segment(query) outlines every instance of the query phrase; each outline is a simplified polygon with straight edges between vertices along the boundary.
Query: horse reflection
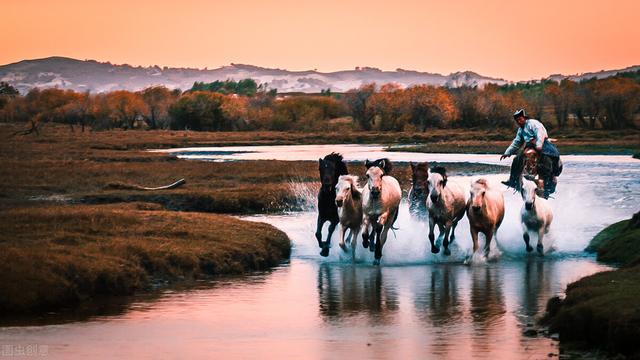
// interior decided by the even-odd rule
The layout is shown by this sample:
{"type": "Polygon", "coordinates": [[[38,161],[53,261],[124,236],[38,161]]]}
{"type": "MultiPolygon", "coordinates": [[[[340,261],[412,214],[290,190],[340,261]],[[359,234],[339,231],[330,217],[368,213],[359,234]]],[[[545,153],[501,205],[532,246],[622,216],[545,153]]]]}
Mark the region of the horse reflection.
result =
{"type": "Polygon", "coordinates": [[[503,269],[495,266],[488,265],[484,266],[471,267],[471,284],[470,311],[474,334],[472,342],[473,353],[488,353],[495,345],[495,340],[504,330],[506,323],[506,306],[503,291],[503,280],[500,273],[503,269]]]}
{"type": "Polygon", "coordinates": [[[394,287],[384,283],[384,279],[381,268],[362,268],[351,266],[347,267],[325,264],[321,264],[318,271],[317,286],[319,297],[319,311],[324,321],[334,321],[353,316],[366,315],[376,323],[381,323],[393,322],[393,317],[399,308],[398,296],[394,287]]]}
{"type": "Polygon", "coordinates": [[[426,277],[427,283],[424,289],[426,296],[416,296],[415,303],[416,311],[422,320],[431,322],[435,327],[439,327],[456,323],[462,315],[462,309],[458,289],[457,279],[460,268],[456,266],[444,265],[440,266],[428,267],[426,277]]]}
{"type": "Polygon", "coordinates": [[[533,322],[545,309],[547,301],[554,295],[551,286],[552,263],[536,257],[527,257],[524,272],[523,286],[521,293],[521,314],[525,316],[524,321],[533,322]]]}

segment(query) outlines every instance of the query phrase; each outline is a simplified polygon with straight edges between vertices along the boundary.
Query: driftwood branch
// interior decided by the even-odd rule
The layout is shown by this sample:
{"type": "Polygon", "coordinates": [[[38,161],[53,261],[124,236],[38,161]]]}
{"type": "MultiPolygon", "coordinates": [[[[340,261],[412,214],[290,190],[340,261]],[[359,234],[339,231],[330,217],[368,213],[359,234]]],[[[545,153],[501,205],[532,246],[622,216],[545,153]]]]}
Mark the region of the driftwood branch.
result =
{"type": "Polygon", "coordinates": [[[173,183],[165,186],[155,187],[145,187],[137,185],[126,184],[120,183],[111,183],[106,186],[110,189],[129,190],[152,191],[157,190],[163,190],[174,189],[183,185],[187,183],[185,179],[181,179],[173,183]]]}
{"type": "Polygon", "coordinates": [[[35,132],[37,136],[38,134],[39,136],[39,129],[38,131],[39,122],[35,122],[33,121],[31,122],[31,126],[29,129],[17,131],[13,133],[8,137],[12,137],[18,135],[24,136],[35,132]]]}

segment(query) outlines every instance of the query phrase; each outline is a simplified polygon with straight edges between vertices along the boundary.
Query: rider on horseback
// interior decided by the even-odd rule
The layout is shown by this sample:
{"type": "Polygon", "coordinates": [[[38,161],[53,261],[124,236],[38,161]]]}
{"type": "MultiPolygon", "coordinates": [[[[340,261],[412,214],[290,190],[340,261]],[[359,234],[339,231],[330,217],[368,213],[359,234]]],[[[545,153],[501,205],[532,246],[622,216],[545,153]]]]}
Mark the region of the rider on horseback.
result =
{"type": "Polygon", "coordinates": [[[519,127],[516,136],[511,144],[500,158],[502,160],[516,153],[517,155],[512,162],[510,178],[502,183],[508,186],[519,190],[520,186],[519,180],[525,165],[525,153],[527,149],[535,149],[538,155],[537,173],[544,182],[544,198],[555,192],[557,178],[560,174],[562,170],[562,166],[557,148],[548,140],[547,132],[543,124],[537,120],[529,118],[523,109],[519,109],[513,115],[514,119],[519,127]],[[520,148],[524,143],[524,149],[520,150],[520,148]]]}

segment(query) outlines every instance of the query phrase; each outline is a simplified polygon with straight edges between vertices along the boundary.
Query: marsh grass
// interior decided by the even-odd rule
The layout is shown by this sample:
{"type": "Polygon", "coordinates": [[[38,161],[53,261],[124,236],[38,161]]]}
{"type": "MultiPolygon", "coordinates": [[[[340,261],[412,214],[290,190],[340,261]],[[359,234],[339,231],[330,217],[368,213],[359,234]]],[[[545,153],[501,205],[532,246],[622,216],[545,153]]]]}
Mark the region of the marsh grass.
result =
{"type": "Polygon", "coordinates": [[[31,312],[73,305],[85,299],[99,295],[124,295],[147,289],[154,279],[177,280],[187,278],[191,279],[210,275],[243,273],[253,270],[262,270],[275,265],[290,255],[290,243],[287,235],[267,224],[243,221],[227,215],[162,211],[158,205],[143,203],[94,206],[84,205],[57,205],[15,208],[0,213],[0,225],[3,230],[0,234],[0,313],[31,312]]]}

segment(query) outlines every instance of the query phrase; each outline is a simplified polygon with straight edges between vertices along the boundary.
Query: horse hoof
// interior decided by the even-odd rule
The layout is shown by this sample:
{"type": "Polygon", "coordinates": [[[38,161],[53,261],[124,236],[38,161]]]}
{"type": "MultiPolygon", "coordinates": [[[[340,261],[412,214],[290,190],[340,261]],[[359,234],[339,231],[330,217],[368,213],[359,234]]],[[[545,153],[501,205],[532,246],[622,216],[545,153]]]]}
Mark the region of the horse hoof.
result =
{"type": "Polygon", "coordinates": [[[347,248],[345,244],[344,243],[340,243],[339,245],[341,249],[345,252],[347,252],[347,248]]]}
{"type": "Polygon", "coordinates": [[[431,247],[431,251],[434,255],[435,254],[439,253],[440,250],[439,247],[433,246],[431,247]]]}
{"type": "Polygon", "coordinates": [[[371,243],[369,247],[370,252],[374,252],[375,251],[375,247],[373,243],[371,243]]]}
{"type": "Polygon", "coordinates": [[[369,242],[367,241],[363,241],[363,246],[365,249],[369,247],[369,242]]]}
{"type": "Polygon", "coordinates": [[[527,252],[531,252],[533,249],[531,246],[527,246],[526,249],[527,252]]]}
{"type": "Polygon", "coordinates": [[[451,251],[447,248],[445,248],[443,253],[446,257],[447,256],[451,255],[451,251]]]}
{"type": "Polygon", "coordinates": [[[329,255],[329,249],[328,247],[324,247],[324,249],[323,247],[320,253],[321,256],[326,257],[329,255]]]}
{"type": "Polygon", "coordinates": [[[379,266],[380,264],[380,259],[374,259],[373,261],[373,265],[375,266],[379,266]]]}
{"type": "Polygon", "coordinates": [[[544,249],[543,245],[539,245],[535,248],[537,248],[537,252],[541,255],[544,255],[544,249]]]}

